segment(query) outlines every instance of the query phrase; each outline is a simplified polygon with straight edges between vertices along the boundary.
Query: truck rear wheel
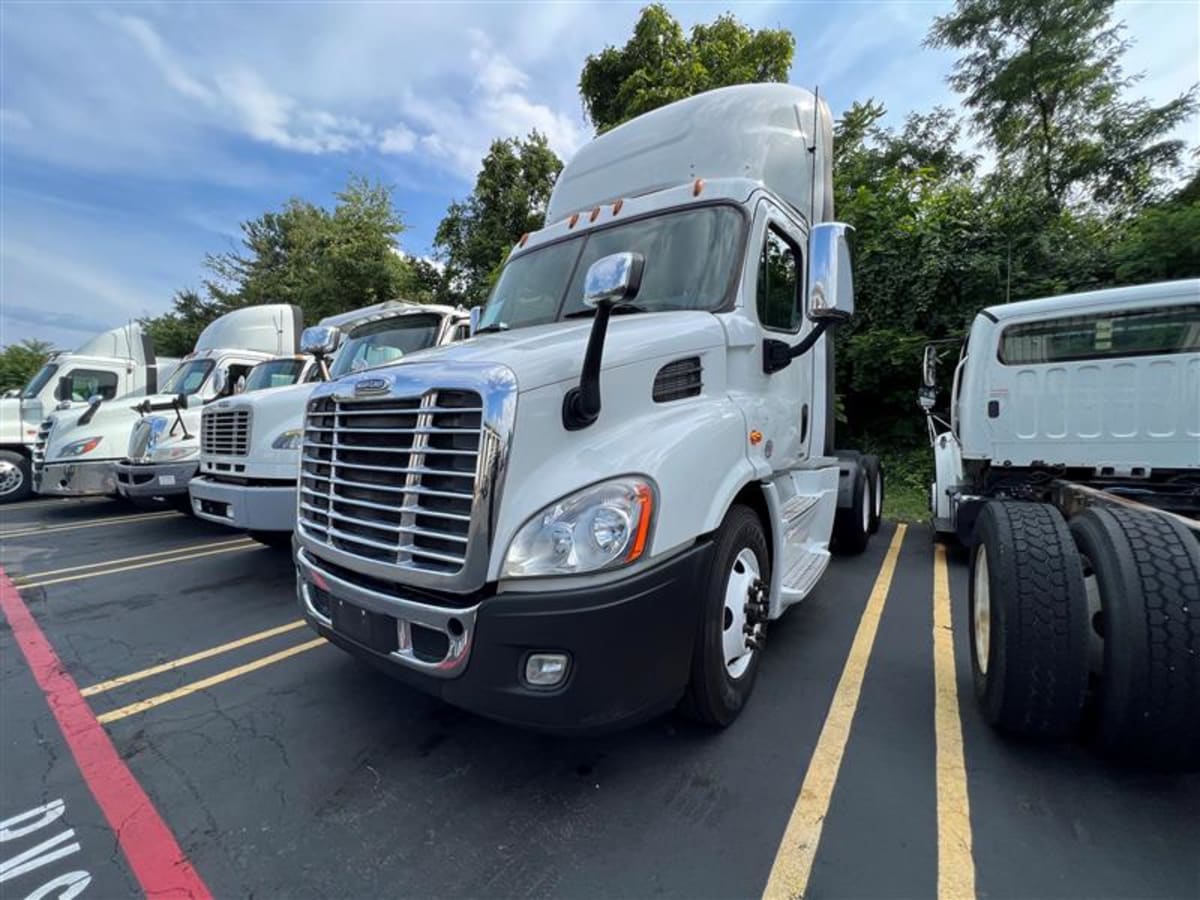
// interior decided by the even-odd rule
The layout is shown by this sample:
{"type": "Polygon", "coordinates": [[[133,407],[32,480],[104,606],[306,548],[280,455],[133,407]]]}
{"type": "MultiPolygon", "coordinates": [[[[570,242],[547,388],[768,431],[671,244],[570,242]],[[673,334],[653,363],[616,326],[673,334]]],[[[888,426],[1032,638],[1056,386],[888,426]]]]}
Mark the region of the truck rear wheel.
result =
{"type": "Polygon", "coordinates": [[[869,534],[877,533],[881,524],[884,498],[884,479],[882,465],[878,456],[871,454],[861,456],[861,460],[867,479],[870,497],[870,517],[869,534]]]}
{"type": "Polygon", "coordinates": [[[0,504],[16,502],[27,499],[32,493],[32,472],[29,458],[20,453],[0,449],[0,504]]]}
{"type": "Polygon", "coordinates": [[[1113,755],[1169,768],[1200,767],[1200,545],[1184,525],[1155,513],[1118,507],[1088,509],[1072,520],[1071,531],[1084,558],[1085,574],[1095,580],[1100,602],[1097,630],[1105,643],[1098,695],[1097,739],[1102,748],[1113,755]]]}
{"type": "Polygon", "coordinates": [[[976,522],[976,545],[972,551],[969,597],[970,645],[975,694],[987,721],[998,730],[1033,737],[1058,737],[1072,733],[1081,719],[1087,688],[1088,609],[1081,561],[1064,518],[1055,508],[1042,504],[1018,502],[988,502],[976,522]]]}
{"type": "Polygon", "coordinates": [[[752,692],[766,631],[770,565],[766,535],[757,514],[750,507],[739,504],[731,507],[718,531],[710,569],[701,583],[705,585],[700,619],[693,655],[690,683],[680,708],[685,715],[710,725],[727,726],[738,716],[752,692]]]}
{"type": "Polygon", "coordinates": [[[854,480],[849,489],[850,504],[847,506],[836,509],[831,548],[835,552],[842,555],[857,555],[865,550],[870,539],[871,500],[866,471],[860,459],[850,466],[848,476],[854,480]]]}

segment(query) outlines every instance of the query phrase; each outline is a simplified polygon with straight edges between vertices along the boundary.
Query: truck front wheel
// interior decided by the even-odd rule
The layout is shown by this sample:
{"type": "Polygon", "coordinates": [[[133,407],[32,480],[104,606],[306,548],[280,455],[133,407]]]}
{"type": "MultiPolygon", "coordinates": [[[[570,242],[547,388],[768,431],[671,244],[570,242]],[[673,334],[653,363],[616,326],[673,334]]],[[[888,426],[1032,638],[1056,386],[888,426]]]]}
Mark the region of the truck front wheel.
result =
{"type": "Polygon", "coordinates": [[[25,455],[11,451],[0,451],[0,504],[15,502],[26,499],[32,494],[32,475],[30,461],[25,455]]]}
{"type": "Polygon", "coordinates": [[[710,568],[703,580],[702,608],[693,656],[690,684],[681,706],[683,713],[706,724],[725,727],[738,716],[752,692],[767,626],[767,607],[770,577],[770,561],[765,533],[757,514],[750,507],[739,504],[731,507],[718,531],[710,568]]]}
{"type": "Polygon", "coordinates": [[[1083,556],[1086,576],[1094,578],[1101,608],[1096,630],[1105,643],[1098,696],[1097,738],[1102,748],[1111,754],[1169,768],[1200,767],[1200,545],[1184,525],[1150,511],[1095,507],[1073,518],[1070,529],[1083,556]]]}
{"type": "Polygon", "coordinates": [[[1053,506],[1022,502],[988,502],[976,522],[976,544],[972,553],[969,594],[970,647],[975,693],[987,721],[998,730],[1033,737],[1059,737],[1071,733],[1080,722],[1087,688],[1088,609],[1081,561],[1063,516],[1053,506]]]}

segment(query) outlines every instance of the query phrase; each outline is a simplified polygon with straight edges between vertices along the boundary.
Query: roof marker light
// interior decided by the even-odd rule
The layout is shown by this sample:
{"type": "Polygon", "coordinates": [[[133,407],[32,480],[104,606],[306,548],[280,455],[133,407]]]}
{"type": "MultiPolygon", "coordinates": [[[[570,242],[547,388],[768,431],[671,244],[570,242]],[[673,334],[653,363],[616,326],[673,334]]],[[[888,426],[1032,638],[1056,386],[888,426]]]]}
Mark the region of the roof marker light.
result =
{"type": "Polygon", "coordinates": [[[623,206],[624,200],[619,198],[613,205],[612,209],[612,213],[614,216],[620,213],[623,206]]]}
{"type": "Polygon", "coordinates": [[[569,229],[573,229],[577,223],[579,217],[579,213],[575,213],[571,215],[568,221],[568,225],[569,229]]]}
{"type": "Polygon", "coordinates": [[[593,222],[597,219],[600,214],[600,207],[596,206],[591,212],[589,218],[589,222],[593,222]]]}
{"type": "Polygon", "coordinates": [[[528,240],[529,236],[528,231],[521,236],[518,243],[518,246],[523,248],[526,244],[528,240]]]}
{"type": "Polygon", "coordinates": [[[703,179],[697,178],[694,183],[693,188],[693,196],[699,196],[703,190],[704,184],[703,179]]]}

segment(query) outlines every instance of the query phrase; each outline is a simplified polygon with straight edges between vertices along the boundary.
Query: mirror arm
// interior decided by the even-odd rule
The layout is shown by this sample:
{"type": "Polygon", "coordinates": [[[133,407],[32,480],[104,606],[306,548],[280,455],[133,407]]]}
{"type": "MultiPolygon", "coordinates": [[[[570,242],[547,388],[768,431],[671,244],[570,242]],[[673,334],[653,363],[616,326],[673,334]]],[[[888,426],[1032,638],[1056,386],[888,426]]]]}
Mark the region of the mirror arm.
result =
{"type": "Polygon", "coordinates": [[[564,398],[562,411],[563,427],[569,431],[577,431],[592,425],[597,419],[601,410],[600,373],[604,341],[612,306],[611,302],[598,303],[586,351],[579,385],[571,389],[564,398]]]}
{"type": "Polygon", "coordinates": [[[86,425],[91,421],[101,404],[100,403],[96,403],[89,406],[77,421],[76,425],[86,425]]]}
{"type": "Polygon", "coordinates": [[[765,339],[763,343],[763,370],[766,375],[786,368],[792,360],[808,352],[834,323],[832,319],[820,319],[806,337],[797,344],[792,346],[783,341],[772,339],[765,339]]]}
{"type": "MultiPolygon", "coordinates": [[[[176,421],[181,430],[183,439],[187,440],[192,437],[188,431],[182,417],[181,411],[177,397],[172,403],[176,416],[176,421]]],[[[170,434],[174,434],[174,425],[172,425],[170,434]]]]}

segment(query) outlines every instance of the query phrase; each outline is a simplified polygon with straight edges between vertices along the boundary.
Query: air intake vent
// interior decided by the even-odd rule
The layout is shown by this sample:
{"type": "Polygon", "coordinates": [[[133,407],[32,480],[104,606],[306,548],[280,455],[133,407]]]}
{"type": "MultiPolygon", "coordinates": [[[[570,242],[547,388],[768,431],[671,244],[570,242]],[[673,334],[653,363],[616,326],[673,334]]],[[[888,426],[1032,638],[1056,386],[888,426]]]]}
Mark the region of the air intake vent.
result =
{"type": "Polygon", "coordinates": [[[668,402],[700,395],[702,385],[702,365],[699,357],[691,357],[671,362],[660,369],[655,378],[652,394],[654,402],[668,402]]]}

